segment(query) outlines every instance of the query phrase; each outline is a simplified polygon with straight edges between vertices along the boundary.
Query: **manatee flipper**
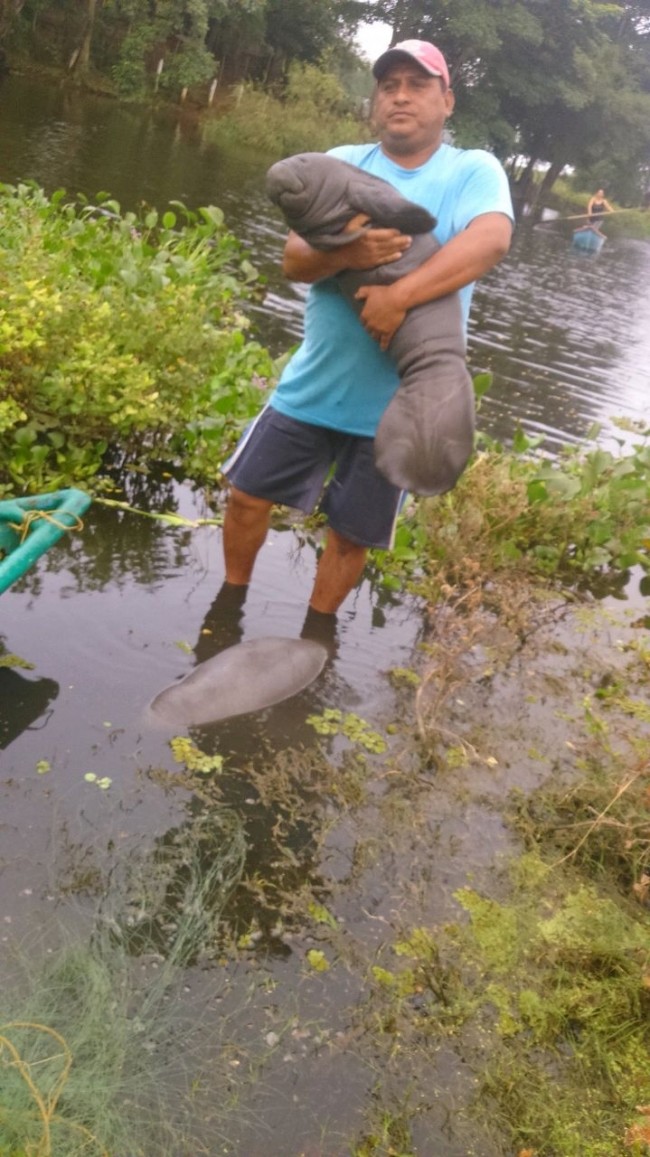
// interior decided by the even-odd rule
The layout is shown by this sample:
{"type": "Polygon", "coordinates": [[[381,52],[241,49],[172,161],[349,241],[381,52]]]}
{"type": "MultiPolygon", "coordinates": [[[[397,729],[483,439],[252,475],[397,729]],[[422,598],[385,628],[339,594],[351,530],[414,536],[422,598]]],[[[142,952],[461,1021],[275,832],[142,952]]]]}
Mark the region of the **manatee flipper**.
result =
{"type": "Polygon", "coordinates": [[[425,496],[430,496],[444,493],[453,487],[465,468],[473,450],[474,440],[474,398],[471,378],[462,363],[454,374],[440,373],[431,379],[418,375],[397,390],[383,414],[375,436],[375,459],[378,468],[388,480],[401,489],[425,496]]]}

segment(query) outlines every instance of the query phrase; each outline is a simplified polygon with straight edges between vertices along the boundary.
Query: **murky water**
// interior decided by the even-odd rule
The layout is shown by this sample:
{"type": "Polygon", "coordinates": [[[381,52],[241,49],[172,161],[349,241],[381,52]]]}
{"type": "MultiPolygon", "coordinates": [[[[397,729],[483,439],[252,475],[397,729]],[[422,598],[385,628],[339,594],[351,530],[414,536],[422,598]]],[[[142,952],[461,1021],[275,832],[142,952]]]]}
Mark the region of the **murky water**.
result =
{"type": "MultiPolygon", "coordinates": [[[[174,788],[169,736],[143,726],[144,707],[157,692],[227,644],[264,635],[300,636],[315,565],[316,544],[290,527],[279,527],[268,537],[242,615],[219,617],[213,606],[223,576],[219,532],[213,528],[183,529],[93,505],[82,534],[50,551],[33,571],[0,599],[0,642],[33,665],[33,669],[0,670],[0,933],[3,945],[56,943],[60,927],[86,927],[120,860],[160,845],[193,822],[204,806],[188,788],[174,788]],[[111,780],[105,791],[85,778],[88,773],[111,780]]],[[[494,386],[481,411],[482,426],[507,441],[518,423],[543,437],[549,453],[583,437],[593,421],[603,423],[605,440],[617,435],[613,417],[646,417],[649,376],[650,246],[610,242],[596,260],[570,253],[568,236],[543,228],[518,238],[507,260],[487,277],[477,292],[470,336],[470,366],[494,371],[494,386]]],[[[260,777],[279,751],[302,752],[306,768],[319,744],[308,716],[337,707],[381,727],[396,711],[389,670],[408,666],[423,631],[418,607],[366,580],[344,606],[332,655],[321,678],[293,699],[259,714],[199,729],[193,734],[204,750],[224,756],[221,803],[242,817],[251,872],[278,896],[319,880],[324,899],[342,883],[336,915],[371,955],[404,899],[409,874],[408,840],[373,873],[371,845],[381,834],[342,818],[333,802],[317,795],[293,821],[260,788],[260,777]],[[335,835],[323,836],[337,816],[335,835]]],[[[286,285],[276,271],[283,229],[263,198],[261,161],[205,145],[192,116],[178,112],[150,114],[12,77],[0,91],[0,178],[8,182],[31,178],[52,190],[108,191],[125,206],[180,199],[191,205],[219,203],[268,278],[268,293],[253,318],[262,338],[278,351],[300,335],[303,289],[286,285]]],[[[341,969],[335,981],[304,974],[305,941],[282,922],[282,904],[257,904],[250,892],[246,919],[258,928],[257,948],[243,964],[229,970],[188,968],[191,1014],[197,1019],[212,1001],[237,1016],[237,1041],[274,1042],[293,1024],[286,1048],[267,1062],[267,1073],[215,1152],[289,1157],[343,1154],[373,1087],[371,1063],[330,1044],[351,1031],[347,1012],[359,997],[353,972],[341,969]]],[[[431,920],[449,918],[452,888],[465,879],[468,859],[457,848],[473,847],[474,869],[507,842],[498,817],[476,806],[438,799],[439,814],[425,817],[437,846],[426,908],[431,920]],[[470,836],[481,825],[480,847],[470,836]]],[[[428,1157],[462,1157],[467,1151],[449,1131],[445,1105],[431,1110],[418,1152],[428,1157]]],[[[191,518],[213,513],[191,488],[167,481],[156,498],[191,518]]],[[[441,1051],[436,1080],[454,1099],[469,1079],[458,1056],[441,1051]]]]}

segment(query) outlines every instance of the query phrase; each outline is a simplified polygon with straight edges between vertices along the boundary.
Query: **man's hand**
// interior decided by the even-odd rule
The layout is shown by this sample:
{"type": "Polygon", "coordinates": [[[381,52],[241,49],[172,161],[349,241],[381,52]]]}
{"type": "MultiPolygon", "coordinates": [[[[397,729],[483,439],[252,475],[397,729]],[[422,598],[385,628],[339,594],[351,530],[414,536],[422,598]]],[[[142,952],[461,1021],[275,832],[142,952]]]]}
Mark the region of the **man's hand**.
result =
{"type": "Polygon", "coordinates": [[[408,311],[419,305],[448,295],[480,277],[497,263],[508,252],[512,231],[512,224],[506,215],[496,212],[481,215],[473,220],[466,229],[446,243],[425,262],[388,286],[360,286],[355,299],[365,302],[360,318],[368,333],[386,350],[408,311]]]}
{"type": "Polygon", "coordinates": [[[361,286],[355,294],[355,299],[365,303],[360,316],[360,320],[366,330],[378,343],[383,351],[387,350],[395,333],[404,320],[407,312],[399,302],[397,296],[399,281],[390,286],[361,286]]]}
{"type": "MultiPolygon", "coordinates": [[[[282,266],[283,272],[290,280],[312,283],[326,277],[333,276],[345,269],[363,270],[398,260],[411,243],[411,238],[395,229],[368,228],[358,237],[346,244],[329,251],[316,250],[294,232],[290,232],[285,245],[282,266]]],[[[353,232],[363,227],[369,219],[367,215],[359,214],[346,225],[346,232],[353,232]]]]}
{"type": "MultiPolygon", "coordinates": [[[[342,248],[340,252],[345,261],[345,268],[357,270],[370,269],[399,259],[411,244],[410,236],[402,234],[399,230],[391,228],[367,228],[360,236],[342,248]]],[[[345,227],[344,233],[354,232],[365,226],[370,219],[367,215],[357,214],[345,227]]]]}

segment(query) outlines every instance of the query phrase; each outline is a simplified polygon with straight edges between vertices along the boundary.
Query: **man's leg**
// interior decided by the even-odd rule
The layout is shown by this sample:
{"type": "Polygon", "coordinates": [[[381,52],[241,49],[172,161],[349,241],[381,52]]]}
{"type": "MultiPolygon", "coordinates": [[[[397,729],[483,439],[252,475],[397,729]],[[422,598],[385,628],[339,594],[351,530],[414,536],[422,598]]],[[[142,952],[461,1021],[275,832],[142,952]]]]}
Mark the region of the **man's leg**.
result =
{"type": "Polygon", "coordinates": [[[327,533],[326,545],[318,563],[316,577],[309,605],[313,610],[326,614],[335,614],[341,604],[359,580],[363,571],[368,553],[367,548],[350,541],[330,527],[327,533]]]}
{"type": "Polygon", "coordinates": [[[225,562],[225,577],[227,582],[233,585],[245,585],[249,583],[257,555],[266,538],[272,506],[272,502],[246,494],[235,487],[230,487],[223,528],[223,546],[225,562]]]}
{"type": "Polygon", "coordinates": [[[249,583],[257,555],[266,537],[273,505],[280,504],[311,512],[318,500],[333,457],[329,431],[290,419],[267,406],[248,430],[231,456],[223,466],[223,472],[231,483],[224,521],[223,544],[226,568],[226,583],[243,586],[249,583]]]}
{"type": "Polygon", "coordinates": [[[384,478],[377,469],[374,458],[374,444],[371,438],[341,435],[338,448],[335,473],[326,490],[320,508],[328,521],[326,546],[320,559],[309,606],[315,611],[327,614],[334,614],[361,577],[370,547],[385,550],[391,548],[395,521],[402,502],[402,492],[384,478]]]}

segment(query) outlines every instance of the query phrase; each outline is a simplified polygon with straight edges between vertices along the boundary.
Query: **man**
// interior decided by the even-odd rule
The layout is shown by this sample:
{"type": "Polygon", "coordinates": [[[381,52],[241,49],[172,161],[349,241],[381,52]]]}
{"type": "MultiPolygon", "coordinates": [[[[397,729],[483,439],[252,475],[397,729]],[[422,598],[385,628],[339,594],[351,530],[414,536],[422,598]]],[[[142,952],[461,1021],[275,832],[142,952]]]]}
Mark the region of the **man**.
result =
{"type": "Polygon", "coordinates": [[[443,248],[421,266],[389,286],[362,287],[356,296],[365,303],[359,319],[340,294],[335,275],[345,268],[363,270],[398,259],[411,240],[394,229],[369,229],[359,238],[331,252],[316,251],[295,233],[288,234],[282,268],[288,279],[312,284],[305,309],[305,340],[287,366],[270,401],[223,468],[230,484],[223,534],[227,584],[242,589],[249,583],[257,554],[265,539],[274,502],[311,512],[318,504],[328,521],[326,544],[319,560],[310,602],[311,613],[333,616],[361,576],[369,547],[389,549],[403,494],[376,470],[373,453],[373,436],[382,413],[399,383],[389,351],[390,341],[410,308],[460,290],[466,323],[474,281],[502,259],[509,249],[513,216],[507,180],[499,163],[488,152],[459,150],[443,142],[443,129],[455,105],[443,54],[431,43],[410,39],[381,54],[373,69],[376,82],[372,117],[381,137],[377,145],[346,146],[332,150],[332,154],[390,182],[406,197],[425,206],[438,221],[435,233],[443,248]]]}

